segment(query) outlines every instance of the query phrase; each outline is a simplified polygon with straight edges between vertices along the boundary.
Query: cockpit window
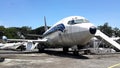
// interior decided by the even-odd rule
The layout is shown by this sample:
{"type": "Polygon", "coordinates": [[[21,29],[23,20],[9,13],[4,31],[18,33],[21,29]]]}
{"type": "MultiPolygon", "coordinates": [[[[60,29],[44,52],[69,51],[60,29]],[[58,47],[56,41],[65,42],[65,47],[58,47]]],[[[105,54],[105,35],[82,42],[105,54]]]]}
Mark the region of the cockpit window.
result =
{"type": "Polygon", "coordinates": [[[67,23],[72,25],[73,24],[85,23],[88,23],[89,21],[85,19],[78,19],[76,20],[72,20],[67,23]]]}
{"type": "Polygon", "coordinates": [[[69,24],[75,24],[75,22],[76,21],[72,20],[67,23],[69,24]]]}

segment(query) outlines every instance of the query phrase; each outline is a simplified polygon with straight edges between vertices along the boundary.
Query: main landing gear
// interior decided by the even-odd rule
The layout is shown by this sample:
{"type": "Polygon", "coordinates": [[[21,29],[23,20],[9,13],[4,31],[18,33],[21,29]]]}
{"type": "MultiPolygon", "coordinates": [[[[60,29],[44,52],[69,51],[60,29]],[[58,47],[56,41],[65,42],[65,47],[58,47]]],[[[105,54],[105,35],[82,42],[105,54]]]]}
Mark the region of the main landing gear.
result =
{"type": "MultiPolygon", "coordinates": [[[[73,54],[75,55],[79,55],[78,47],[77,46],[73,46],[75,47],[72,47],[73,54]]],[[[66,53],[69,51],[69,47],[63,47],[63,52],[66,53]]]]}
{"type": "Polygon", "coordinates": [[[70,50],[69,49],[68,47],[63,47],[63,52],[66,53],[70,50]]]}
{"type": "Polygon", "coordinates": [[[79,50],[77,45],[76,45],[72,47],[73,54],[75,55],[79,55],[79,50]]]}
{"type": "Polygon", "coordinates": [[[41,45],[38,45],[37,47],[38,49],[39,54],[40,53],[44,52],[45,46],[41,45]]]}

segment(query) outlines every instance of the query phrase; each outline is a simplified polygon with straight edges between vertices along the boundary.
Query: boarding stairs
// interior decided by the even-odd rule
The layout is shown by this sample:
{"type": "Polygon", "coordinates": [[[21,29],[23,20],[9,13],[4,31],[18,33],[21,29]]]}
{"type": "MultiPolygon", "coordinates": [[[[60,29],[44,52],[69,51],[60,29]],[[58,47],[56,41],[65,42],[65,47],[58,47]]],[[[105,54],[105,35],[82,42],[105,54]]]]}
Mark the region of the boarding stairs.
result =
{"type": "Polygon", "coordinates": [[[105,42],[105,44],[110,44],[115,47],[115,49],[120,51],[120,44],[117,43],[117,42],[110,38],[99,30],[98,29],[95,35],[95,37],[99,39],[103,39],[105,42]]]}

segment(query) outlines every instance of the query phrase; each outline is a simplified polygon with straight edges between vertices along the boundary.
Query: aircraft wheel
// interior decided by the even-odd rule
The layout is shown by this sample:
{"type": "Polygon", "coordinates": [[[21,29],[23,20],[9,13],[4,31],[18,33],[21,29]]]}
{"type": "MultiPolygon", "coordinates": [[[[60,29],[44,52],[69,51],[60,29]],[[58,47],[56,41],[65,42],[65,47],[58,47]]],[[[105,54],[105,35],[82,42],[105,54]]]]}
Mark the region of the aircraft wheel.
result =
{"type": "Polygon", "coordinates": [[[91,54],[91,51],[90,50],[86,50],[85,49],[84,54],[89,55],[91,54]]]}
{"type": "Polygon", "coordinates": [[[64,53],[68,52],[69,47],[68,49],[68,47],[63,47],[63,51],[64,53]]]}
{"type": "Polygon", "coordinates": [[[20,49],[20,51],[25,51],[26,49],[27,48],[23,45],[20,46],[16,49],[20,49]]]}
{"type": "Polygon", "coordinates": [[[74,56],[75,55],[79,55],[79,51],[75,51],[77,50],[73,51],[74,56]]]}
{"type": "Polygon", "coordinates": [[[40,53],[44,52],[44,49],[38,49],[39,53],[40,53]]]}
{"type": "Polygon", "coordinates": [[[45,52],[44,51],[45,47],[41,45],[38,45],[38,49],[39,53],[45,52]]]}
{"type": "Polygon", "coordinates": [[[5,59],[6,58],[0,57],[0,62],[3,62],[5,59]]]}

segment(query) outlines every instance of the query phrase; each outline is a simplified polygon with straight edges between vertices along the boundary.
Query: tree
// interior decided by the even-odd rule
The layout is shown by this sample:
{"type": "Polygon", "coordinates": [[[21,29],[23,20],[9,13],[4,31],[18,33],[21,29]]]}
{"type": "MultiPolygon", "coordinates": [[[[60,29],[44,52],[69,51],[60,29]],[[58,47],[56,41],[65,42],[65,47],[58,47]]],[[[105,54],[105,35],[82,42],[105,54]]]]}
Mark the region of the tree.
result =
{"type": "Polygon", "coordinates": [[[120,38],[120,32],[119,28],[115,27],[113,30],[115,37],[119,36],[120,38]]]}
{"type": "Polygon", "coordinates": [[[32,30],[31,27],[25,26],[24,26],[18,29],[20,30],[17,31],[23,32],[21,33],[27,34],[32,30]]]}
{"type": "Polygon", "coordinates": [[[5,27],[4,26],[0,26],[0,39],[2,39],[3,34],[4,36],[5,27]]]}
{"type": "Polygon", "coordinates": [[[113,31],[111,26],[108,25],[108,22],[106,22],[103,26],[99,25],[101,26],[98,26],[99,31],[100,30],[108,36],[111,37],[113,35],[113,31]]]}
{"type": "MultiPolygon", "coordinates": [[[[35,29],[30,32],[32,34],[42,35],[45,31],[45,27],[44,26],[40,26],[42,27],[39,27],[35,29]]],[[[47,27],[50,28],[50,26],[47,27]]]]}
{"type": "MultiPolygon", "coordinates": [[[[25,35],[28,39],[27,35],[29,34],[33,34],[36,35],[34,34],[38,35],[42,35],[45,31],[44,26],[42,26],[32,30],[31,27],[26,26],[20,27],[13,27],[5,28],[4,26],[0,26],[0,37],[2,38],[3,35],[7,36],[9,38],[13,38],[11,39],[18,38],[24,38],[22,37],[26,38],[24,37],[25,35]]],[[[48,28],[50,28],[49,26],[48,28]]]]}
{"type": "Polygon", "coordinates": [[[17,34],[17,32],[16,27],[9,27],[11,28],[6,28],[4,32],[6,34],[4,35],[11,39],[12,38],[19,38],[17,34]]]}

